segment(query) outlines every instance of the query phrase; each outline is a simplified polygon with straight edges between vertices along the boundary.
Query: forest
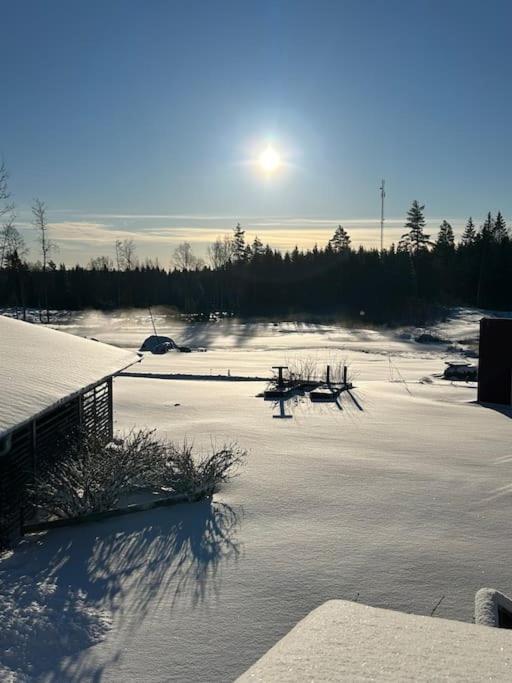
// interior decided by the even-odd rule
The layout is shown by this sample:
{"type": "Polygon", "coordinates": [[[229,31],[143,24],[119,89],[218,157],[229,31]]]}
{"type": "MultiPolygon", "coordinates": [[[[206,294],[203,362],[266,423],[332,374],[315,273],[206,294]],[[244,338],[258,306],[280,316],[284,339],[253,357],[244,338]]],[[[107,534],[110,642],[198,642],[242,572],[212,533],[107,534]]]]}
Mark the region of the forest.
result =
{"type": "Polygon", "coordinates": [[[420,323],[437,316],[445,306],[464,305],[501,310],[512,309],[512,240],[501,211],[494,216],[490,212],[478,228],[470,217],[460,240],[456,243],[452,226],[443,220],[436,235],[427,235],[424,206],[415,200],[407,213],[403,236],[397,244],[382,250],[351,247],[351,235],[340,225],[326,245],[308,250],[295,249],[284,253],[262,243],[258,238],[247,245],[243,228],[238,224],[230,235],[219,238],[208,247],[208,264],[195,257],[189,243],[184,242],[174,251],[173,268],[166,269],[151,261],[140,263],[136,257],[136,244],[131,240],[115,242],[115,260],[103,255],[92,259],[87,267],[58,265],[52,259],[53,245],[50,238],[44,203],[37,199],[33,207],[34,225],[39,235],[41,260],[27,262],[25,244],[13,221],[5,220],[0,235],[0,307],[40,308],[42,320],[49,309],[81,310],[86,308],[105,309],[166,305],[181,313],[208,316],[212,314],[247,316],[342,316],[354,320],[362,318],[378,324],[420,323]]]}

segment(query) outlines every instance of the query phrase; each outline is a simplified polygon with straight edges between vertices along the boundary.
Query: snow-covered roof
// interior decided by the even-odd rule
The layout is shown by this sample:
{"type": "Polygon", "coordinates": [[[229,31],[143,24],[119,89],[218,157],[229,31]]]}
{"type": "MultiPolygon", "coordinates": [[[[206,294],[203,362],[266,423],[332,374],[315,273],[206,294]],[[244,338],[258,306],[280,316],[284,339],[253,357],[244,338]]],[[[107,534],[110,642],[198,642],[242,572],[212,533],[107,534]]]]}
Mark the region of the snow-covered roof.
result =
{"type": "Polygon", "coordinates": [[[0,315],[0,436],[77,392],[127,367],[138,360],[138,356],[132,352],[39,325],[11,319],[0,315]]]}
{"type": "Polygon", "coordinates": [[[237,683],[279,681],[285,683],[312,681],[421,681],[448,680],[467,681],[510,680],[512,664],[511,632],[507,629],[493,628],[438,618],[420,616],[370,607],[352,602],[334,600],[326,603],[309,614],[244,674],[237,679],[237,683]]]}

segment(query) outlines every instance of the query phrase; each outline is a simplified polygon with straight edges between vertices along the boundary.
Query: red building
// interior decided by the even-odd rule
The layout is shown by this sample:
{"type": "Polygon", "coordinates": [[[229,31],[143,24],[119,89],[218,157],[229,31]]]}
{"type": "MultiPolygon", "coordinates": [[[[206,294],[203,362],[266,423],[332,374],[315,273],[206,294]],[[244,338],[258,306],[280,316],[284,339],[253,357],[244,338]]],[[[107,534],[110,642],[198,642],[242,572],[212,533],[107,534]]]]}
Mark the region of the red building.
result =
{"type": "Polygon", "coordinates": [[[484,403],[502,404],[508,406],[512,405],[512,319],[496,318],[483,318],[480,323],[479,363],[478,378],[478,401],[484,403]]]}

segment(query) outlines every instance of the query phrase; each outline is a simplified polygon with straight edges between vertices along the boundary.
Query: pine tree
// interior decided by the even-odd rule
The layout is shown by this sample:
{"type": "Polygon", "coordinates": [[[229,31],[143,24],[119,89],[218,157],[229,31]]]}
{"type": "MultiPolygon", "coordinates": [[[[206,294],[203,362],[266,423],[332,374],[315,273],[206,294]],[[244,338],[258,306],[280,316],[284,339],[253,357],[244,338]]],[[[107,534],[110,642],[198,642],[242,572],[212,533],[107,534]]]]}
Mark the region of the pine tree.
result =
{"type": "Polygon", "coordinates": [[[492,229],[492,235],[493,239],[497,242],[502,242],[508,235],[506,223],[500,211],[499,210],[497,214],[492,229]]]}
{"type": "Polygon", "coordinates": [[[253,257],[262,255],[264,252],[264,248],[263,244],[260,239],[256,235],[253,241],[251,249],[253,257]]]}
{"type": "Polygon", "coordinates": [[[441,224],[435,246],[436,251],[445,251],[453,250],[455,242],[454,237],[452,226],[444,219],[441,224]]]}
{"type": "Polygon", "coordinates": [[[423,213],[425,206],[420,204],[415,199],[407,213],[407,220],[404,227],[408,228],[408,232],[402,235],[399,245],[400,251],[407,251],[414,253],[424,250],[431,246],[430,235],[424,233],[424,228],[426,224],[425,218],[423,213]]]}
{"type": "Polygon", "coordinates": [[[244,262],[246,259],[245,231],[241,227],[240,223],[237,224],[234,230],[233,239],[233,257],[235,262],[244,262]]]}
{"type": "Polygon", "coordinates": [[[469,246],[475,243],[477,235],[475,227],[473,222],[472,217],[469,217],[462,236],[461,240],[462,246],[469,246]]]}
{"type": "Polygon", "coordinates": [[[493,235],[493,231],[494,223],[491,212],[488,212],[487,216],[480,230],[479,236],[485,243],[491,240],[493,235]]]}
{"type": "Polygon", "coordinates": [[[333,237],[329,241],[329,246],[331,250],[335,253],[341,253],[346,252],[350,250],[350,245],[351,239],[347,231],[339,224],[335,231],[333,237]]]}

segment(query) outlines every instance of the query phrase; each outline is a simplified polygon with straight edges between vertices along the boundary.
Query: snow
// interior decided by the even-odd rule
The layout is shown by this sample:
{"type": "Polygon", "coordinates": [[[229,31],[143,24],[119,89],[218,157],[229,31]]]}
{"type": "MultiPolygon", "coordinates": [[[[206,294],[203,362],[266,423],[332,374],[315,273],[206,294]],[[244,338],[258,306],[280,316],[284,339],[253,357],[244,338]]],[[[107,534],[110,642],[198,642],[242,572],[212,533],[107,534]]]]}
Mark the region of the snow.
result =
{"type": "MultiPolygon", "coordinates": [[[[12,557],[0,562],[0,571],[14,580],[21,570],[43,582],[49,578],[63,591],[80,591],[85,607],[102,623],[106,614],[112,626],[82,637],[82,645],[71,653],[51,634],[52,655],[38,665],[38,649],[34,643],[6,664],[13,671],[26,671],[27,662],[39,669],[39,680],[70,681],[80,679],[165,681],[225,681],[240,675],[309,612],[329,599],[355,600],[373,606],[428,616],[441,599],[435,616],[471,622],[476,591],[489,584],[511,595],[512,547],[507,541],[512,508],[511,414],[475,404],[476,386],[433,378],[454,355],[437,345],[424,346],[400,337],[401,331],[348,330],[336,325],[266,324],[248,326],[232,321],[179,329],[157,322],[157,329],[190,346],[193,337],[209,352],[145,357],[139,369],[161,373],[224,374],[270,376],[270,366],[307,353],[323,361],[336,354],[350,361],[362,412],[345,395],[341,411],[333,404],[313,404],[303,399],[285,406],[292,419],[272,419],[279,407],[258,397],[266,382],[207,381],[117,377],[113,385],[117,429],[147,425],[174,439],[191,438],[198,447],[234,438],[251,453],[242,472],[208,503],[178,506],[71,528],[58,529],[24,541],[12,557]]],[[[74,329],[136,349],[145,335],[132,321],[111,327],[79,323],[74,329]]],[[[459,330],[478,334],[476,315],[468,312],[468,321],[453,319],[459,330]]]]}
{"type": "Polygon", "coordinates": [[[512,668],[512,651],[510,647],[510,632],[459,623],[442,619],[433,619],[369,607],[351,602],[337,600],[328,602],[312,612],[247,672],[238,679],[239,683],[279,681],[294,683],[298,681],[388,681],[407,680],[422,681],[445,680],[470,680],[474,681],[509,680],[512,668]]]}
{"type": "Polygon", "coordinates": [[[8,431],[76,392],[136,362],[137,356],[131,352],[30,323],[10,319],[0,315],[0,382],[2,389],[0,393],[0,434],[8,431]]]}
{"type": "Polygon", "coordinates": [[[491,627],[500,627],[500,611],[506,613],[509,619],[512,615],[512,600],[501,592],[490,588],[481,588],[477,593],[475,597],[475,623],[491,627]]]}
{"type": "Polygon", "coordinates": [[[0,596],[3,612],[0,633],[0,680],[21,682],[35,680],[42,673],[52,669],[63,655],[72,655],[101,641],[110,626],[111,620],[110,613],[93,606],[82,588],[77,587],[77,575],[69,582],[63,581],[63,567],[66,561],[66,549],[61,547],[55,555],[49,548],[42,548],[40,553],[30,553],[30,563],[26,564],[27,557],[22,545],[15,555],[5,559],[0,566],[0,596]]]}

